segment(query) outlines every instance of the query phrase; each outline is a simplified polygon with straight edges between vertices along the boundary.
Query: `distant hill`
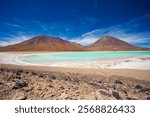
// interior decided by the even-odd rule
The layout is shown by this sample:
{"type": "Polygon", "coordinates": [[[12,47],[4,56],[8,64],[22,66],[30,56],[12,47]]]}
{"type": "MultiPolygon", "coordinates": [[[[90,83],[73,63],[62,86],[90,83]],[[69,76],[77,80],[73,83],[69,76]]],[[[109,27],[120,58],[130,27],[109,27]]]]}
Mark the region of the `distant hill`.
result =
{"type": "Polygon", "coordinates": [[[101,38],[91,45],[89,47],[90,50],[137,50],[142,48],[136,47],[126,42],[111,36],[105,36],[101,38]]]}
{"type": "Polygon", "coordinates": [[[150,51],[150,48],[143,48],[134,46],[128,43],[114,37],[109,36],[105,36],[101,38],[94,43],[89,46],[83,47],[85,46],[81,46],[81,45],[74,42],[70,42],[66,40],[62,39],[58,37],[44,36],[38,36],[31,39],[24,41],[20,43],[3,47],[0,47],[0,51],[120,51],[137,50],[146,50],[150,51]]]}
{"type": "Polygon", "coordinates": [[[45,36],[39,36],[35,37],[31,39],[27,40],[17,44],[11,45],[1,48],[0,47],[1,51],[83,51],[84,49],[85,48],[80,45],[75,43],[72,43],[70,42],[57,37],[45,36]]]}

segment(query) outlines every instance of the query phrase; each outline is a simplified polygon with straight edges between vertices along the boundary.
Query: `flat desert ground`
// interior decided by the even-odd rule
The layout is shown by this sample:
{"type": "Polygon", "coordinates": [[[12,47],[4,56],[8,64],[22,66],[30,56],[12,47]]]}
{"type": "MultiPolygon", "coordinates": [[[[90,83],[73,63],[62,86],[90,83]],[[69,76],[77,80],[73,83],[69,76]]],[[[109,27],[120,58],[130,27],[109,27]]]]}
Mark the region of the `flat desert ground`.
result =
{"type": "Polygon", "coordinates": [[[20,65],[16,65],[8,63],[9,64],[0,63],[0,99],[5,100],[13,100],[11,99],[20,100],[34,100],[32,99],[39,100],[117,100],[145,100],[150,99],[150,70],[144,70],[122,69],[101,69],[79,68],[72,68],[54,67],[38,66],[20,65]]]}

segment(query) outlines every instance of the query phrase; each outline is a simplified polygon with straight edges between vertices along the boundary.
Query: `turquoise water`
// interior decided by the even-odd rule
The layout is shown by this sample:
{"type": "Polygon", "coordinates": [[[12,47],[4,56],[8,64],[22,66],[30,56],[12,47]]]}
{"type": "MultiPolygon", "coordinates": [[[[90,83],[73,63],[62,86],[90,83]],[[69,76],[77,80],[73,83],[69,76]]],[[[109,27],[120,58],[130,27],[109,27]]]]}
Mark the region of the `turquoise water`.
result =
{"type": "Polygon", "coordinates": [[[73,63],[83,62],[98,61],[119,59],[123,59],[132,57],[141,56],[150,55],[150,52],[142,51],[117,51],[113,52],[73,52],[51,53],[38,54],[33,55],[21,56],[20,59],[21,60],[28,63],[39,64],[46,64],[63,63],[70,63],[75,62],[73,63]]]}

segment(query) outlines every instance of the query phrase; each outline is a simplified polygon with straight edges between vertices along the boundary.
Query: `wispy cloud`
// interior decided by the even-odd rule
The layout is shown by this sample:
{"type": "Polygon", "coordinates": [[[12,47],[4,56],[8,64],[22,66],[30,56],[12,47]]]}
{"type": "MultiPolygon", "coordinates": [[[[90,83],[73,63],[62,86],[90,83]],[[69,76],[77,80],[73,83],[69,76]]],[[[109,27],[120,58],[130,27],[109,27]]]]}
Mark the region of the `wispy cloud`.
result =
{"type": "Polygon", "coordinates": [[[41,22],[36,20],[25,20],[18,18],[14,17],[16,18],[8,19],[0,19],[0,46],[5,46],[13,44],[18,43],[31,38],[35,36],[42,35],[50,33],[51,29],[52,30],[50,25],[41,22]]]}
{"type": "MultiPolygon", "coordinates": [[[[61,22],[57,22],[57,24],[54,20],[54,22],[42,22],[38,20],[34,19],[23,19],[15,17],[14,17],[10,19],[2,18],[0,16],[0,46],[4,46],[16,43],[18,43],[26,39],[29,39],[29,37],[33,37],[41,35],[48,35],[53,36],[64,37],[69,40],[67,35],[66,34],[70,35],[70,27],[69,27],[65,25],[61,22]],[[28,38],[23,38],[26,37],[28,38]]],[[[93,19],[90,19],[91,23],[93,19]]]]}
{"type": "Polygon", "coordinates": [[[85,45],[89,45],[93,43],[98,40],[100,35],[103,35],[99,33],[102,31],[99,29],[95,29],[97,30],[94,30],[90,32],[88,32],[84,34],[77,38],[70,40],[73,42],[79,43],[79,44],[83,45],[87,46],[85,45]]]}
{"type": "Polygon", "coordinates": [[[11,23],[5,22],[6,25],[9,26],[20,28],[22,28],[20,25],[11,23]]]}
{"type": "Polygon", "coordinates": [[[23,41],[27,40],[31,38],[31,36],[21,35],[17,36],[13,36],[5,38],[3,39],[5,40],[0,40],[0,46],[5,46],[14,44],[19,43],[23,41]]]}
{"type": "Polygon", "coordinates": [[[85,45],[89,45],[93,43],[103,36],[107,35],[116,37],[123,40],[127,42],[135,45],[139,45],[145,43],[150,43],[150,29],[148,30],[144,30],[143,26],[146,27],[143,25],[147,25],[148,28],[150,25],[150,15],[147,15],[140,17],[132,19],[132,20],[123,24],[120,24],[105,28],[97,29],[86,33],[77,38],[71,40],[74,42],[81,43],[79,44],[85,45]]]}

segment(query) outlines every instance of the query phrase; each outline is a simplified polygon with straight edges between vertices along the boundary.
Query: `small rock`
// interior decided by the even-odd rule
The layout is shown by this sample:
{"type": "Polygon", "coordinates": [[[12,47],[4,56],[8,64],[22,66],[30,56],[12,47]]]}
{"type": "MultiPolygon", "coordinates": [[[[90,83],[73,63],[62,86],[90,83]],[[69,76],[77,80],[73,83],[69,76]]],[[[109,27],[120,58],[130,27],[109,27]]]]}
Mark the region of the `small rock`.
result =
{"type": "Polygon", "coordinates": [[[12,84],[13,85],[12,88],[15,89],[19,89],[23,87],[26,87],[27,85],[27,83],[23,80],[19,80],[21,81],[17,81],[12,84]]]}
{"type": "Polygon", "coordinates": [[[19,82],[22,87],[26,87],[27,86],[27,82],[24,80],[20,80],[19,82]]]}
{"type": "Polygon", "coordinates": [[[47,80],[55,80],[57,78],[53,75],[48,75],[46,76],[47,80]]]}
{"type": "Polygon", "coordinates": [[[22,89],[26,92],[29,92],[31,90],[27,87],[25,87],[22,89]]]}
{"type": "Polygon", "coordinates": [[[118,80],[115,80],[115,84],[123,84],[122,81],[118,80]]]}
{"type": "Polygon", "coordinates": [[[107,88],[102,84],[99,83],[96,85],[98,89],[102,89],[107,90],[107,88]]]}
{"type": "Polygon", "coordinates": [[[37,75],[42,78],[45,77],[41,74],[37,75]]]}
{"type": "Polygon", "coordinates": [[[48,84],[48,87],[53,88],[54,86],[50,84],[48,84]]]}
{"type": "Polygon", "coordinates": [[[16,73],[17,76],[20,76],[23,71],[21,70],[17,70],[16,73]]]}
{"type": "Polygon", "coordinates": [[[52,79],[50,79],[46,78],[46,79],[48,83],[52,83],[53,82],[52,79]]]}
{"type": "Polygon", "coordinates": [[[135,89],[142,89],[142,86],[138,85],[137,86],[136,84],[135,89]]]}
{"type": "Polygon", "coordinates": [[[117,89],[116,86],[117,85],[113,85],[112,87],[115,91],[117,89]]]}
{"type": "Polygon", "coordinates": [[[21,88],[19,83],[17,82],[13,82],[12,84],[11,82],[12,89],[17,89],[21,88]]]}
{"type": "Polygon", "coordinates": [[[28,71],[24,72],[27,74],[30,72],[28,71]]]}
{"type": "Polygon", "coordinates": [[[150,97],[147,97],[147,100],[150,100],[150,97]]]}
{"type": "Polygon", "coordinates": [[[120,99],[122,99],[118,92],[114,91],[113,90],[112,94],[115,98],[119,100],[120,99]]]}
{"type": "Polygon", "coordinates": [[[56,78],[56,76],[52,75],[52,79],[55,80],[56,78]]]}
{"type": "Polygon", "coordinates": [[[122,90],[122,92],[125,92],[123,93],[128,94],[128,92],[126,90],[122,90]]]}
{"type": "Polygon", "coordinates": [[[12,98],[14,100],[26,100],[27,98],[27,97],[23,92],[19,92],[15,94],[14,94],[12,98]]]}
{"type": "Polygon", "coordinates": [[[24,71],[20,69],[20,70],[17,71],[18,73],[22,73],[24,71]]]}
{"type": "Polygon", "coordinates": [[[139,91],[144,92],[150,92],[150,88],[143,88],[139,91]]]}
{"type": "Polygon", "coordinates": [[[102,94],[103,96],[107,96],[110,97],[112,95],[108,93],[105,91],[101,90],[99,91],[101,95],[102,94]]]}
{"type": "Polygon", "coordinates": [[[73,83],[78,83],[79,85],[79,80],[74,80],[73,83]]]}
{"type": "Polygon", "coordinates": [[[127,96],[127,100],[138,100],[136,98],[128,97],[127,96]]]}
{"type": "MultiPolygon", "coordinates": [[[[34,72],[30,73],[33,75],[38,75],[34,72]]],[[[27,73],[27,72],[26,71],[26,73],[27,73]]]]}
{"type": "Polygon", "coordinates": [[[90,82],[89,84],[91,85],[95,85],[94,86],[98,84],[94,82],[90,82]]]}
{"type": "Polygon", "coordinates": [[[61,89],[65,89],[62,85],[60,88],[61,89]]]}
{"type": "Polygon", "coordinates": [[[21,79],[21,77],[22,76],[18,75],[14,78],[19,79],[21,79]]]}
{"type": "Polygon", "coordinates": [[[26,100],[27,98],[27,96],[23,96],[25,97],[20,98],[20,100],[26,100]]]}
{"type": "Polygon", "coordinates": [[[0,85],[2,85],[4,83],[0,81],[0,85]]]}
{"type": "Polygon", "coordinates": [[[149,92],[150,94],[150,88],[146,88],[139,85],[136,85],[135,88],[136,89],[140,90],[138,91],[141,92],[149,92]]]}
{"type": "Polygon", "coordinates": [[[1,71],[3,71],[2,67],[0,70],[1,71]]]}

